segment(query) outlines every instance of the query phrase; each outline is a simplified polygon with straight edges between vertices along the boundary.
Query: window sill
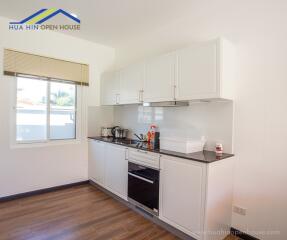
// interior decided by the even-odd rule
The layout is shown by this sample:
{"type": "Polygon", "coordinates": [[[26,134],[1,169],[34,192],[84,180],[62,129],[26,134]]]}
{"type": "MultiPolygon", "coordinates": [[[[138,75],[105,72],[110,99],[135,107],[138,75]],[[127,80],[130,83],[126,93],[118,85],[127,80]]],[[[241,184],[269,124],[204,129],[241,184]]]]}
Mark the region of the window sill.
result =
{"type": "Polygon", "coordinates": [[[36,148],[41,147],[39,148],[48,147],[64,145],[69,145],[80,144],[84,143],[84,141],[79,139],[74,139],[70,140],[57,140],[45,142],[37,142],[15,143],[11,144],[10,148],[13,149],[33,148],[36,148]]]}

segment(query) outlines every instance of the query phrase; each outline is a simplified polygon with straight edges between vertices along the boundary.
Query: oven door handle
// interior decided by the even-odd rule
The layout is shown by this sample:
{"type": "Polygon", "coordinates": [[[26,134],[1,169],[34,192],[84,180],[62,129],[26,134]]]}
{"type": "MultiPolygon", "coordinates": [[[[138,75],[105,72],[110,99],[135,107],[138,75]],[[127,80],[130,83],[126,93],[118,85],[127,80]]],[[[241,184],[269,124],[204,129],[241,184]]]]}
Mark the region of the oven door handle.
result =
{"type": "Polygon", "coordinates": [[[132,173],[128,172],[128,176],[129,174],[131,176],[139,179],[149,183],[151,184],[155,184],[153,183],[155,182],[148,179],[141,177],[132,173]]]}

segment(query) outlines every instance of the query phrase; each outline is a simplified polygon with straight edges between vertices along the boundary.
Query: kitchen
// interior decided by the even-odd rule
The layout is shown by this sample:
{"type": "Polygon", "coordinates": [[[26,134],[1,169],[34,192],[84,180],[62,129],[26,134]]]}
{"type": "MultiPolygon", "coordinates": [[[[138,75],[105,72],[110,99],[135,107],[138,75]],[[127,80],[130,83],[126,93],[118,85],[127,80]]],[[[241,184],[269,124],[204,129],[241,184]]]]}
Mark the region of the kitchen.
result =
{"type": "Polygon", "coordinates": [[[286,34],[282,29],[282,22],[286,21],[285,2],[233,2],[225,0],[210,2],[193,0],[143,1],[100,2],[86,3],[77,1],[69,3],[52,1],[44,3],[12,1],[0,5],[0,63],[1,69],[0,94],[1,123],[0,148],[0,239],[173,239],[226,240],[244,239],[283,240],[287,235],[284,224],[286,195],[280,186],[286,181],[283,152],[284,147],[286,114],[282,110],[285,106],[285,44],[286,34]],[[56,26],[78,26],[55,31],[38,27],[47,25],[56,26]],[[14,26],[28,26],[29,30],[10,28],[14,26]]]}
{"type": "Polygon", "coordinates": [[[228,234],[231,219],[232,205],[233,159],[232,146],[233,115],[232,84],[234,77],[231,65],[235,56],[235,50],[230,43],[222,39],[210,40],[212,41],[191,44],[189,47],[132,65],[118,71],[104,73],[101,86],[103,105],[115,105],[114,118],[118,125],[127,127],[124,129],[118,126],[101,128],[101,136],[90,137],[89,148],[89,174],[91,182],[97,184],[142,210],[157,217],[162,221],[196,239],[222,239],[228,234]],[[187,116],[191,111],[200,121],[196,123],[192,117],[188,118],[190,126],[184,126],[183,116],[187,116]],[[222,209],[217,214],[216,221],[212,220],[213,208],[222,209]],[[212,139],[208,131],[218,128],[212,139]],[[211,236],[213,231],[221,231],[223,235],[211,236]],[[223,144],[231,152],[223,154],[223,144]],[[217,207],[215,203],[220,196],[224,196],[217,207]],[[139,133],[137,129],[146,129],[144,133],[139,133]],[[159,87],[154,86],[156,81],[161,83],[159,87]],[[205,132],[207,136],[200,135],[200,130],[205,132]],[[129,132],[130,126],[134,126],[134,131],[129,132]],[[170,123],[174,123],[175,127],[168,127],[170,123]],[[219,138],[224,144],[216,142],[219,138]],[[178,116],[177,122],[172,115],[178,116]],[[176,205],[181,207],[175,212],[176,205]],[[224,92],[225,88],[231,92],[224,92]]]}

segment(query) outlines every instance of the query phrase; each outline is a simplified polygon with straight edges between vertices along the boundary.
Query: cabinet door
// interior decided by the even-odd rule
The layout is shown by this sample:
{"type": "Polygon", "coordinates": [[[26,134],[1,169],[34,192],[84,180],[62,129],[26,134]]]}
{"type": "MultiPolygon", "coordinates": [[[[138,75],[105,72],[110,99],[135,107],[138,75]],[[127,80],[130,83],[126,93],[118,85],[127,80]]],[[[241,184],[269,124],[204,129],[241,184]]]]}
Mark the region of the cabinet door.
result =
{"type": "Polygon", "coordinates": [[[197,99],[214,98],[219,97],[219,76],[217,66],[219,65],[217,49],[217,41],[212,41],[212,42],[196,44],[184,49],[177,51],[178,60],[177,75],[177,81],[176,98],[179,100],[190,100],[197,99]]]}
{"type": "Polygon", "coordinates": [[[164,221],[179,229],[187,234],[197,238],[199,237],[198,233],[202,230],[204,213],[204,206],[205,180],[205,168],[203,164],[188,160],[164,156],[161,158],[160,187],[160,218],[164,221]]]}
{"type": "Polygon", "coordinates": [[[117,72],[106,72],[108,73],[104,73],[101,80],[101,104],[104,105],[115,105],[119,103],[119,99],[120,97],[119,92],[120,84],[119,73],[117,72]]]}
{"type": "Polygon", "coordinates": [[[115,194],[124,199],[127,200],[127,191],[128,169],[128,162],[126,159],[126,153],[127,149],[123,147],[111,144],[107,144],[105,150],[106,171],[105,176],[105,184],[106,188],[115,194]]]}
{"type": "Polygon", "coordinates": [[[90,179],[101,185],[104,185],[105,163],[105,158],[104,154],[105,150],[105,143],[98,141],[94,140],[90,140],[89,143],[89,179],[90,179]]]}
{"type": "Polygon", "coordinates": [[[142,97],[143,85],[145,70],[145,65],[143,64],[136,64],[128,67],[124,69],[120,72],[120,103],[123,104],[129,104],[138,103],[142,102],[142,97]]]}
{"type": "Polygon", "coordinates": [[[175,70],[176,58],[175,54],[171,53],[171,54],[164,55],[154,58],[150,60],[146,63],[146,75],[144,83],[144,92],[143,97],[145,102],[169,101],[174,100],[175,94],[174,90],[175,84],[175,70]]]}

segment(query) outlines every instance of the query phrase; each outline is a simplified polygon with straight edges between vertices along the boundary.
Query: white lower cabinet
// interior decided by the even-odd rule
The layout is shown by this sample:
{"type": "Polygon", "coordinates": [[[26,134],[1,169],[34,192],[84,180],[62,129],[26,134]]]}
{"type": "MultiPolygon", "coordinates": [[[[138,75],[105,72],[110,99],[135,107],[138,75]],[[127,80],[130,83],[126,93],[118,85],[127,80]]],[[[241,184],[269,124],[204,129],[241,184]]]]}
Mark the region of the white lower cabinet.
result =
{"type": "Polygon", "coordinates": [[[199,238],[199,234],[201,230],[203,219],[205,183],[206,165],[192,161],[166,156],[162,156],[160,164],[161,165],[160,180],[160,217],[162,220],[179,229],[192,237],[199,238]]]}
{"type": "Polygon", "coordinates": [[[98,141],[94,140],[89,140],[89,168],[88,166],[89,172],[89,178],[95,182],[102,186],[104,186],[105,166],[105,145],[107,145],[103,142],[98,141]]]}
{"type": "Polygon", "coordinates": [[[89,140],[89,179],[100,185],[123,199],[127,200],[127,190],[128,168],[128,162],[126,159],[127,149],[124,147],[95,140],[89,140]]]}
{"type": "Polygon", "coordinates": [[[127,149],[125,147],[119,146],[112,144],[106,144],[105,153],[105,186],[108,190],[122,198],[126,200],[127,200],[127,191],[128,171],[128,162],[126,159],[126,153],[127,149]]]}
{"type": "MultiPolygon", "coordinates": [[[[192,237],[199,240],[221,240],[228,235],[231,224],[232,203],[233,189],[233,168],[234,158],[230,158],[210,163],[205,163],[164,155],[160,155],[160,175],[159,218],[163,221],[192,237]]],[[[151,161],[149,165],[153,167],[158,167],[158,155],[153,153],[127,148],[123,146],[102,142],[95,140],[89,140],[89,178],[111,192],[124,199],[127,200],[128,175],[128,163],[127,156],[134,161],[140,164],[143,157],[149,156],[151,161]]]]}
{"type": "Polygon", "coordinates": [[[233,158],[229,158],[211,163],[202,163],[190,160],[166,156],[162,155],[160,161],[160,197],[159,216],[161,220],[167,223],[198,240],[222,240],[228,235],[231,224],[233,185],[233,158]]]}

